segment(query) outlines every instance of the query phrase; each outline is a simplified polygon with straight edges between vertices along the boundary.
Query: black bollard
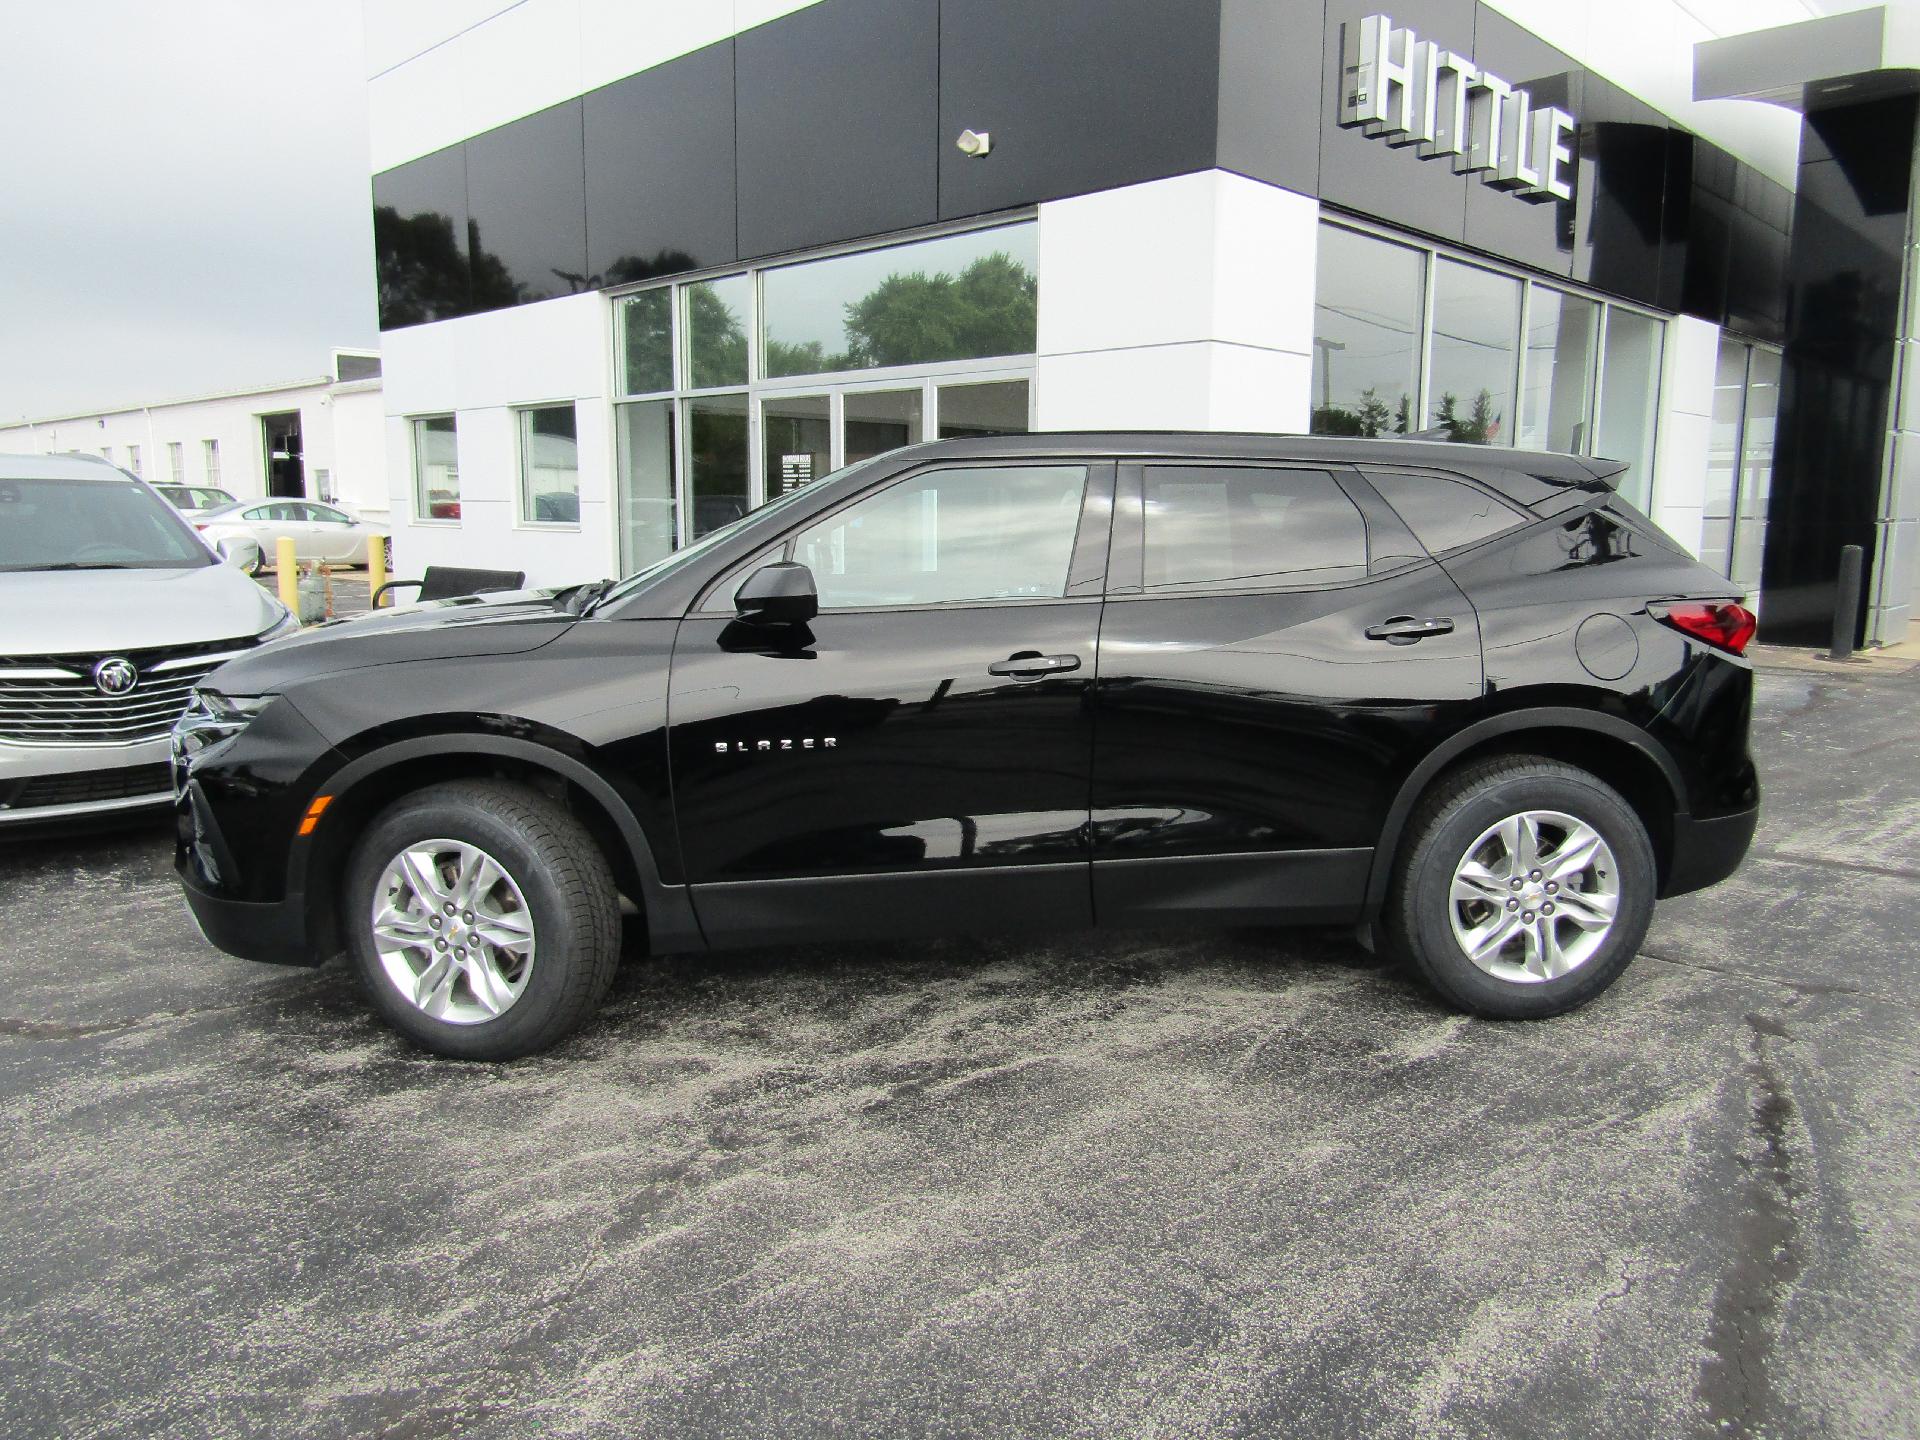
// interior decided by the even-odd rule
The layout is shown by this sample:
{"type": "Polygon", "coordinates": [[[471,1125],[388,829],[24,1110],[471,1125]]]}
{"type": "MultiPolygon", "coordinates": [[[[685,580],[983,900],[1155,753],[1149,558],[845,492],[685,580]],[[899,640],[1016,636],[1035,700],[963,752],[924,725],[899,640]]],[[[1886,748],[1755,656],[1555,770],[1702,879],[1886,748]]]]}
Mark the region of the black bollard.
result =
{"type": "Polygon", "coordinates": [[[1846,661],[1853,653],[1862,583],[1863,547],[1850,543],[1841,549],[1829,654],[1827,658],[1833,661],[1846,661]]]}

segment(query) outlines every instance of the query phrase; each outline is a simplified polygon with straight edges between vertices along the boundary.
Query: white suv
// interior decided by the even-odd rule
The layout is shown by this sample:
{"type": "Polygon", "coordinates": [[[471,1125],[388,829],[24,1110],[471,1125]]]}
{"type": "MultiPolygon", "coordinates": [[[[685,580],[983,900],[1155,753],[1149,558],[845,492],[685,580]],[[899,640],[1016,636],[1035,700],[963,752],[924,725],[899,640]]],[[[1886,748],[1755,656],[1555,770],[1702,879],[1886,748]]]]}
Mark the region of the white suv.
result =
{"type": "Polygon", "coordinates": [[[258,557],[251,544],[214,551],[154,489],[104,461],[81,456],[0,456],[0,836],[33,822],[64,821],[170,803],[167,735],[199,680],[224,660],[299,627],[288,611],[237,568],[258,557]]]}

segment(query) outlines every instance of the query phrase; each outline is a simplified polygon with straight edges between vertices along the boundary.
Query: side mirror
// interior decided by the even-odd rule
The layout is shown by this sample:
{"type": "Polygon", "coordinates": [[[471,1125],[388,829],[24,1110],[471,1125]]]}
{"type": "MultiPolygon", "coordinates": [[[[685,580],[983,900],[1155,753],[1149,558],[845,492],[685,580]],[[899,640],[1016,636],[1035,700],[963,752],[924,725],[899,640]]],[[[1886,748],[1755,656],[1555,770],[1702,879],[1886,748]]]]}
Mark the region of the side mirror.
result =
{"type": "Polygon", "coordinates": [[[776,562],[762,567],[743,581],[735,596],[737,618],[750,624],[806,624],[817,616],[819,606],[814,578],[806,565],[796,562],[776,562]]]}
{"type": "Polygon", "coordinates": [[[263,560],[260,545],[250,538],[230,537],[216,541],[216,550],[225,564],[248,570],[263,560]]]}

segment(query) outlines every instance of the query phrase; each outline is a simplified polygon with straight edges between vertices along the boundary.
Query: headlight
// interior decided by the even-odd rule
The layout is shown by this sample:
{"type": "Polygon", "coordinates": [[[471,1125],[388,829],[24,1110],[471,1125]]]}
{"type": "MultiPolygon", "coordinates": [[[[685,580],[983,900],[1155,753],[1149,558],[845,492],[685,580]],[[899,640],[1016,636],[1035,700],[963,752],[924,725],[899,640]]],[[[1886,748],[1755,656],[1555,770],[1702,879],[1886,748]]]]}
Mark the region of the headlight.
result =
{"type": "Polygon", "coordinates": [[[277,697],[272,695],[236,696],[205,689],[195,689],[191,694],[188,707],[174,727],[173,742],[176,753],[183,758],[191,757],[208,748],[237,736],[277,697]]]}
{"type": "Polygon", "coordinates": [[[280,612],[278,618],[265,630],[256,637],[261,644],[298,632],[302,628],[296,615],[275,603],[280,612]]]}

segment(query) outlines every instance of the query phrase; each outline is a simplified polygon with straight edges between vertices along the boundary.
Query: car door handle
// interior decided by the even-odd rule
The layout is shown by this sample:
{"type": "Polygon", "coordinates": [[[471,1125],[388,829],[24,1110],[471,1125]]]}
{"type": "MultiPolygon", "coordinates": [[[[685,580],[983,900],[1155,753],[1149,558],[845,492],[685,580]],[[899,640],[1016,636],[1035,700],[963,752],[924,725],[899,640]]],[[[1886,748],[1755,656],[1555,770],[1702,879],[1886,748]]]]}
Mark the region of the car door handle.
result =
{"type": "Polygon", "coordinates": [[[1080,657],[1072,654],[1044,655],[1037,652],[1028,651],[1017,653],[1005,660],[988,665],[988,673],[1022,679],[1037,679],[1046,675],[1066,672],[1078,669],[1081,663],[1080,657]]]}
{"type": "Polygon", "coordinates": [[[1451,633],[1455,629],[1453,620],[1443,617],[1420,618],[1409,616],[1396,616],[1367,628],[1364,632],[1367,638],[1403,645],[1414,643],[1426,636],[1451,633]]]}

